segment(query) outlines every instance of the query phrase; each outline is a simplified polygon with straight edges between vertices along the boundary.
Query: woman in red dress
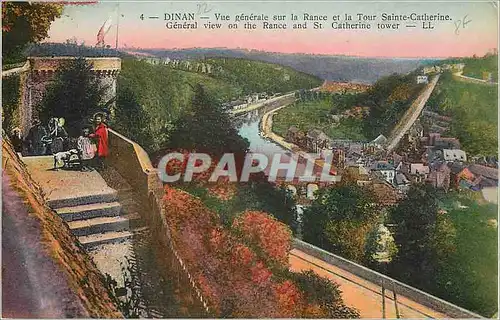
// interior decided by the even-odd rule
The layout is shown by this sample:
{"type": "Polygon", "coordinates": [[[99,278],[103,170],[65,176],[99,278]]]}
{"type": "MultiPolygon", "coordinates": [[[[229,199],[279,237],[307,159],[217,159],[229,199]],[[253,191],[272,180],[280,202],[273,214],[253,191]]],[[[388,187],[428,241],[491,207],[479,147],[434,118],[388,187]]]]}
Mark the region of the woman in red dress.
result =
{"type": "Polygon", "coordinates": [[[107,125],[103,121],[102,115],[96,115],[94,120],[96,124],[95,134],[88,135],[92,138],[97,138],[97,161],[98,167],[102,169],[104,166],[104,159],[108,156],[109,152],[108,143],[108,136],[107,125]]]}

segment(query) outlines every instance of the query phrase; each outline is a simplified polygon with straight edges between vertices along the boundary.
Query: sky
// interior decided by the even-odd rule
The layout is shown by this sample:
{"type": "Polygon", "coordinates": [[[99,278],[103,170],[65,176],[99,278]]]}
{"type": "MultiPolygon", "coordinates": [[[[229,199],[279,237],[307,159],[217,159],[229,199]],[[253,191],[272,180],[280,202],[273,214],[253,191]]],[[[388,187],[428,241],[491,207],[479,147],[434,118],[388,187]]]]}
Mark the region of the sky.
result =
{"type": "Polygon", "coordinates": [[[440,2],[421,0],[423,1],[402,2],[302,1],[298,2],[268,1],[233,1],[203,2],[187,1],[170,2],[164,1],[106,2],[83,6],[66,6],[62,17],[53,22],[46,42],[63,42],[72,38],[89,45],[95,45],[97,33],[106,20],[110,19],[112,24],[105,38],[105,43],[114,47],[117,33],[117,19],[119,15],[118,47],[123,48],[153,48],[176,49],[200,47],[205,48],[243,48],[274,52],[361,56],[367,57],[430,58],[482,55],[494,48],[498,48],[498,2],[493,1],[477,2],[440,2]],[[228,14],[233,20],[235,15],[244,14],[266,14],[272,19],[274,15],[284,15],[291,26],[290,15],[294,13],[300,17],[305,13],[312,15],[327,15],[330,21],[323,23],[324,29],[312,29],[312,22],[308,22],[309,29],[303,30],[245,30],[241,24],[235,29],[222,28],[218,30],[208,30],[201,26],[208,21],[198,18],[202,16],[210,16],[209,21],[215,22],[215,13],[228,14]],[[434,30],[423,30],[418,21],[415,28],[406,27],[404,21],[399,30],[378,30],[376,26],[383,12],[399,14],[422,13],[449,15],[452,21],[434,22],[434,30]],[[353,22],[357,22],[357,13],[368,15],[377,15],[377,20],[370,30],[338,30],[331,28],[331,17],[338,14],[343,18],[346,13],[353,16],[353,22]],[[191,13],[195,13],[199,28],[195,30],[182,30],[166,29],[164,19],[164,13],[191,13]],[[198,10],[206,4],[207,13],[198,10]],[[158,16],[160,19],[148,19],[149,16],[158,16]],[[141,13],[147,19],[141,20],[141,13]]]}

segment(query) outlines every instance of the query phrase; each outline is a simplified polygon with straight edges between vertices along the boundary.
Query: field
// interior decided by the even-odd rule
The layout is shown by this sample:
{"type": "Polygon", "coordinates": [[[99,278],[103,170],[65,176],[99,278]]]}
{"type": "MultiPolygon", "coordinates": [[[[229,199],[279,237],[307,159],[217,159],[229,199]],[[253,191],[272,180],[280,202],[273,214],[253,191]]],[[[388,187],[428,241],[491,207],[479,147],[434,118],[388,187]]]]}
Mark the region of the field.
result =
{"type": "Polygon", "coordinates": [[[332,139],[340,139],[367,140],[363,133],[363,119],[343,119],[337,126],[329,117],[330,111],[332,107],[329,100],[324,99],[314,101],[300,102],[292,106],[287,107],[279,111],[273,118],[273,131],[282,136],[286,136],[288,128],[293,125],[306,132],[311,129],[320,129],[332,139]]]}
{"type": "Polygon", "coordinates": [[[428,104],[436,111],[442,114],[450,116],[453,118],[450,135],[456,137],[460,140],[462,147],[468,154],[475,155],[496,155],[498,143],[497,133],[498,129],[497,117],[498,113],[498,97],[497,86],[469,83],[455,80],[451,74],[443,74],[428,104]]]}

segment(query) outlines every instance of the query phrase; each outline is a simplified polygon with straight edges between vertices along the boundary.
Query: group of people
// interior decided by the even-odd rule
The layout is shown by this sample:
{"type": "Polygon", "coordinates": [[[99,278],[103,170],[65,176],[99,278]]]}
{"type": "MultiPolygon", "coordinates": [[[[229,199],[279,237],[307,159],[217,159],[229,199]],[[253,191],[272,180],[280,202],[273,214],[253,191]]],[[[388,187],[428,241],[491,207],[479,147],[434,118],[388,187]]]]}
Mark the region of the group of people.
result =
{"type": "Polygon", "coordinates": [[[93,167],[104,168],[104,158],[109,154],[108,141],[108,135],[107,126],[104,121],[105,118],[103,114],[98,113],[93,118],[93,126],[84,126],[81,131],[80,135],[76,138],[70,137],[64,127],[65,122],[63,118],[51,118],[48,122],[47,129],[39,120],[35,120],[24,141],[21,137],[20,130],[13,132],[12,141],[16,150],[17,151],[27,155],[54,155],[54,169],[58,169],[58,163],[62,161],[64,167],[77,163],[81,171],[92,171],[93,167]]]}

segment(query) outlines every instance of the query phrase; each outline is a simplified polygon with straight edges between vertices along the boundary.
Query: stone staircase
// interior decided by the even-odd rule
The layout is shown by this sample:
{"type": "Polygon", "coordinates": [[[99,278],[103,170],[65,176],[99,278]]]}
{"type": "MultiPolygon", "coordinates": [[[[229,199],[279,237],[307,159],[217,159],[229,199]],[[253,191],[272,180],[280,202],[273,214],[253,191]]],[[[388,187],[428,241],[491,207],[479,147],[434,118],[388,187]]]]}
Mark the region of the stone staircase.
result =
{"type": "Polygon", "coordinates": [[[25,157],[23,159],[33,177],[41,186],[47,198],[47,203],[62,219],[66,221],[73,234],[78,237],[81,244],[88,249],[104,244],[120,242],[133,237],[136,233],[147,229],[139,213],[141,208],[134,200],[132,188],[115,172],[110,169],[102,173],[65,170],[51,171],[53,157],[25,157]],[[102,176],[110,178],[114,188],[109,185],[102,176]]]}

